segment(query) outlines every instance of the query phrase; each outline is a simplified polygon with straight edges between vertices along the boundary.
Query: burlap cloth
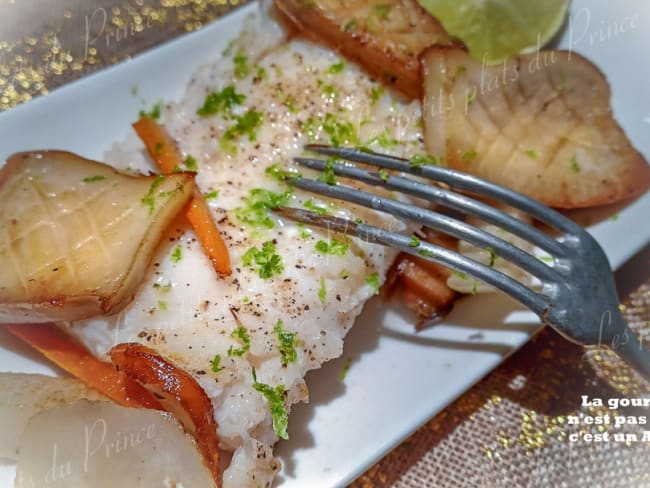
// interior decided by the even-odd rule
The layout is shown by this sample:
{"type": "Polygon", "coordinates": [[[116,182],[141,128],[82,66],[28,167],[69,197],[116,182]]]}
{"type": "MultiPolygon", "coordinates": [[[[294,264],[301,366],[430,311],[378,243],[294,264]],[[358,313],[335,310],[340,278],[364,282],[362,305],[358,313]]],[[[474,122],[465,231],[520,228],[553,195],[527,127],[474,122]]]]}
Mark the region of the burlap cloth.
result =
{"type": "MultiPolygon", "coordinates": [[[[650,410],[646,407],[609,408],[607,402],[613,399],[647,397],[650,389],[610,354],[600,351],[588,351],[566,342],[547,327],[484,379],[425,425],[354,482],[353,487],[551,487],[650,487],[650,425],[614,425],[616,416],[642,420],[650,410]],[[604,406],[583,406],[582,395],[603,399],[604,406]],[[587,442],[583,434],[601,435],[610,434],[609,441],[587,442]],[[586,415],[599,416],[602,422],[609,414],[610,424],[587,424],[586,415]],[[624,436],[614,441],[614,433],[624,436]]],[[[0,110],[5,110],[97,69],[122,60],[182,33],[196,29],[234,8],[238,2],[217,0],[0,0],[0,110]]],[[[650,250],[646,251],[616,274],[626,318],[638,334],[647,341],[650,334],[650,250]]]]}

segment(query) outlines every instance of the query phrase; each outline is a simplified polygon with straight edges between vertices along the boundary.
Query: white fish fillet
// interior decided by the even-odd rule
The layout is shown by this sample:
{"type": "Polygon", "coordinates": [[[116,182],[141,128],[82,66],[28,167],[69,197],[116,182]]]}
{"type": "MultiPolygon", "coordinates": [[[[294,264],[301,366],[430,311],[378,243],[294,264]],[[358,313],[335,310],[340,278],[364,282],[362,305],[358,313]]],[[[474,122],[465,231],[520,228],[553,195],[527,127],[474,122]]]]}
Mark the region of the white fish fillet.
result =
{"type": "MultiPolygon", "coordinates": [[[[343,144],[363,143],[374,149],[407,157],[422,153],[419,103],[402,104],[387,94],[377,96],[379,86],[353,66],[346,64],[343,69],[336,54],[306,42],[293,41],[280,45],[254,63],[256,54],[263,50],[254,42],[256,34],[241,37],[222,62],[202,68],[195,74],[182,101],[163,107],[163,122],[185,155],[192,155],[198,163],[197,183],[204,193],[220,191],[210,204],[230,251],[234,272],[228,279],[218,279],[190,229],[180,224],[170,230],[134,302],[117,316],[72,323],[68,329],[102,359],[116,343],[135,341],[151,346],[194,376],[212,399],[223,449],[234,452],[229,466],[224,473],[224,487],[267,486],[279,468],[271,449],[277,439],[267,401],[253,386],[253,367],[259,382],[284,390],[286,407],[309,398],[303,378],[306,372],[341,354],[344,337],[366,301],[374,295],[396,253],[391,250],[352,239],[346,252],[326,255],[316,249],[320,240],[330,245],[332,237],[342,242],[347,238],[274,220],[274,228],[257,228],[242,222],[236,209],[245,207],[250,191],[257,188],[279,192],[287,190],[284,184],[270,177],[266,171],[270,165],[289,166],[292,157],[302,154],[302,146],[311,140],[331,143],[333,134],[344,138],[343,144]],[[210,91],[218,91],[231,84],[246,98],[229,116],[200,117],[196,113],[210,91]],[[283,272],[263,280],[254,265],[243,265],[242,255],[271,241],[282,260],[283,272]],[[225,132],[248,110],[261,111],[263,122],[252,141],[246,135],[236,140],[236,154],[222,148],[219,142],[225,132]],[[280,320],[285,331],[296,334],[297,361],[283,365],[276,326],[280,320]],[[231,352],[243,348],[243,340],[232,336],[239,326],[231,312],[235,311],[250,340],[250,349],[240,357],[231,352]],[[250,71],[239,79],[233,73],[233,58],[246,54],[250,71]],[[211,365],[217,354],[224,369],[214,373],[211,365]]],[[[294,206],[318,205],[337,215],[359,218],[399,230],[404,225],[367,209],[344,210],[340,204],[296,192],[289,203],[294,206]]],[[[115,147],[108,157],[111,164],[146,172],[154,169],[139,142],[132,138],[115,147]]]]}

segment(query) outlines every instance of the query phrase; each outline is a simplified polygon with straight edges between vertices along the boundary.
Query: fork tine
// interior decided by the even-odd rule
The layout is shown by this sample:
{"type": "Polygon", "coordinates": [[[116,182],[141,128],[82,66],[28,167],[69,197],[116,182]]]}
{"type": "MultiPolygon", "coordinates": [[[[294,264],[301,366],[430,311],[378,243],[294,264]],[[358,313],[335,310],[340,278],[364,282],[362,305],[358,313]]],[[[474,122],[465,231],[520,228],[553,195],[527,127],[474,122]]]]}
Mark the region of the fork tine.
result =
{"type": "Polygon", "coordinates": [[[354,203],[413,221],[440,231],[483,248],[492,248],[496,255],[511,262],[540,279],[550,281],[558,281],[562,279],[557,271],[528,253],[498,237],[459,220],[436,212],[352,188],[339,185],[329,185],[325,183],[305,178],[294,178],[289,181],[294,186],[312,192],[354,203]]]}
{"type": "Polygon", "coordinates": [[[281,207],[273,210],[280,216],[346,234],[356,236],[367,242],[382,244],[431,261],[436,262],[455,270],[475,277],[501,290],[514,298],[542,317],[546,310],[545,302],[539,294],[510,277],[495,269],[449,249],[423,241],[419,242],[417,246],[413,246],[412,237],[373,226],[338,217],[326,216],[308,210],[286,207],[281,207]]]}
{"type": "Polygon", "coordinates": [[[400,158],[354,149],[315,144],[305,145],[305,149],[325,155],[338,157],[349,160],[377,166],[387,169],[391,169],[428,178],[432,180],[445,183],[452,187],[469,191],[502,201],[531,215],[540,221],[565,233],[572,234],[581,233],[582,229],[572,221],[564,216],[535,200],[515,191],[459,171],[432,165],[426,165],[415,167],[406,160],[400,158]]]}
{"type": "MultiPolygon", "coordinates": [[[[436,185],[425,184],[405,177],[391,175],[386,178],[379,173],[354,166],[339,164],[334,164],[332,168],[336,174],[376,186],[381,186],[407,194],[422,198],[468,215],[479,217],[532,243],[555,257],[565,257],[566,249],[561,243],[531,225],[511,216],[504,212],[468,196],[444,189],[436,185]]],[[[322,170],[326,168],[327,163],[321,159],[303,158],[294,159],[301,165],[316,170],[322,170]]]]}

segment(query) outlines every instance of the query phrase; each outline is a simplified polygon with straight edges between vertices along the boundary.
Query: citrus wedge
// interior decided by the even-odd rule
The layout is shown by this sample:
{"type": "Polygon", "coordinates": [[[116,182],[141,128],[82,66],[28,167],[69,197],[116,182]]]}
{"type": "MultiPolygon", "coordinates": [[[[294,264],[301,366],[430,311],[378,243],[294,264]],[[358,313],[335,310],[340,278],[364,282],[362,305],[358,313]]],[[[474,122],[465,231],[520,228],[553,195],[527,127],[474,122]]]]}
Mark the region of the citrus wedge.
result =
{"type": "Polygon", "coordinates": [[[473,57],[491,64],[499,62],[517,54],[531,52],[544,46],[559,32],[565,21],[569,0],[548,0],[536,2],[528,0],[419,0],[422,6],[438,19],[450,34],[460,39],[465,43],[473,57]]]}

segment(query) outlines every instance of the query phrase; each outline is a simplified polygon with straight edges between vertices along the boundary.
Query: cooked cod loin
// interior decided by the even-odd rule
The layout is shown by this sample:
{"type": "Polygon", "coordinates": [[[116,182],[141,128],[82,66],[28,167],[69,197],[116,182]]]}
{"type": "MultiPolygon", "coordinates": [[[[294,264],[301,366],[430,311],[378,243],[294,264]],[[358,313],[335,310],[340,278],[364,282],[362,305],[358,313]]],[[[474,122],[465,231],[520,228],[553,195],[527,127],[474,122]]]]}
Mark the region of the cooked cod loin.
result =
{"type": "Polygon", "coordinates": [[[340,52],[366,69],[373,76],[387,86],[395,88],[411,98],[420,98],[422,91],[422,81],[418,57],[426,47],[433,45],[451,45],[453,42],[439,22],[425,11],[415,0],[366,1],[362,0],[275,0],[277,6],[297,24],[304,34],[340,52]]]}
{"type": "Polygon", "coordinates": [[[108,166],[61,151],[40,151],[13,155],[0,173],[0,300],[0,322],[21,323],[79,319],[118,312],[131,300],[144,275],[163,232],[192,194],[193,180],[190,175],[178,174],[167,177],[136,177],[125,175],[108,166]]]}
{"type": "Polygon", "coordinates": [[[640,153],[633,148],[622,129],[613,118],[610,102],[610,90],[604,75],[591,63],[575,53],[566,51],[543,51],[538,54],[519,56],[499,65],[485,67],[462,50],[431,48],[423,55],[425,143],[429,154],[439,157],[450,167],[468,172],[519,191],[554,207],[569,208],[602,205],[637,196],[650,188],[650,168],[640,153]]]}

